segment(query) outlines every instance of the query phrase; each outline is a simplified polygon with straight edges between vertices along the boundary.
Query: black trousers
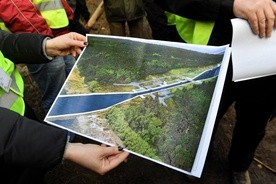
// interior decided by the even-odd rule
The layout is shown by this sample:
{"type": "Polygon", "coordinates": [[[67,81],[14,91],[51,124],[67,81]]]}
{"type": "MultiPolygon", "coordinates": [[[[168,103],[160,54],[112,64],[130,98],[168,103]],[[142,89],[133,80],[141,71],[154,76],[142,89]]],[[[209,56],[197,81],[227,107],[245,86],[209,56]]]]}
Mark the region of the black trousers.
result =
{"type": "Polygon", "coordinates": [[[232,76],[232,72],[231,63],[230,63],[224,88],[218,113],[216,125],[224,114],[230,105],[231,105],[235,102],[236,117],[236,121],[233,133],[230,151],[228,156],[229,160],[230,168],[236,171],[244,171],[248,169],[252,161],[253,161],[255,152],[260,142],[263,138],[265,134],[265,129],[268,122],[275,108],[276,102],[276,96],[275,98],[276,91],[274,87],[273,87],[276,81],[276,75],[254,79],[238,82],[234,82],[231,80],[232,76]]]}
{"type": "Polygon", "coordinates": [[[90,13],[87,7],[86,2],[85,0],[76,0],[76,5],[75,9],[74,14],[75,19],[78,20],[81,18],[79,17],[83,17],[86,22],[90,19],[90,13]]]}
{"type": "Polygon", "coordinates": [[[87,31],[83,25],[76,19],[74,17],[74,19],[69,21],[69,31],[72,32],[76,32],[85,36],[90,32],[88,31],[87,31]]]}

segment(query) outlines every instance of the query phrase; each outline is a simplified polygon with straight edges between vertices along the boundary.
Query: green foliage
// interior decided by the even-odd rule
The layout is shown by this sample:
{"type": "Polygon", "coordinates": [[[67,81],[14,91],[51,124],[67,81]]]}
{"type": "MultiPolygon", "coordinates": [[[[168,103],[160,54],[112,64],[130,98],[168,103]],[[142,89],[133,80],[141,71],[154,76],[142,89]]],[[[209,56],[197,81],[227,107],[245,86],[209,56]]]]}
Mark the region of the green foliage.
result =
{"type": "Polygon", "coordinates": [[[100,89],[100,86],[98,82],[94,80],[90,82],[88,82],[88,87],[91,92],[92,92],[96,91],[100,89]]]}
{"type": "Polygon", "coordinates": [[[143,139],[145,141],[149,144],[153,146],[155,146],[156,143],[160,136],[162,132],[161,126],[162,122],[155,113],[151,111],[151,108],[147,108],[146,104],[140,104],[136,106],[134,105],[130,106],[125,112],[125,119],[129,124],[130,128],[140,135],[143,139]]]}
{"type": "MultiPolygon", "coordinates": [[[[165,100],[166,105],[160,104],[158,100],[158,93],[155,94],[156,98],[148,96],[144,99],[135,99],[123,104],[109,109],[106,114],[107,121],[115,132],[129,149],[139,153],[175,166],[181,168],[188,170],[192,167],[205,122],[216,80],[216,78],[204,81],[201,85],[192,84],[170,90],[171,97],[165,100]]],[[[205,54],[181,49],[157,45],[151,45],[123,40],[113,40],[101,38],[93,38],[96,47],[86,47],[90,52],[85,52],[86,62],[90,62],[89,65],[82,62],[78,64],[81,73],[92,90],[109,87],[116,83],[126,84],[133,81],[138,81],[149,80],[167,75],[173,76],[176,75],[184,75],[190,77],[194,76],[205,70],[214,66],[222,61],[222,55],[205,54]]]]}
{"type": "Polygon", "coordinates": [[[150,146],[147,142],[140,137],[140,135],[135,132],[129,127],[127,121],[126,123],[124,113],[121,109],[114,107],[107,111],[106,118],[109,124],[112,128],[123,141],[126,147],[131,150],[135,151],[144,155],[155,159],[160,160],[156,154],[156,153],[155,149],[150,146]]]}
{"type": "Polygon", "coordinates": [[[192,71],[198,70],[199,68],[214,66],[222,60],[222,55],[218,55],[206,54],[183,49],[152,44],[148,44],[127,40],[100,38],[94,37],[92,42],[94,42],[85,49],[89,50],[82,56],[83,61],[79,62],[78,65],[82,76],[84,76],[87,83],[92,80],[96,80],[102,85],[117,83],[127,83],[133,81],[139,81],[144,79],[150,75],[156,75],[165,73],[175,69],[188,68],[193,69],[192,71]]]}
{"type": "Polygon", "coordinates": [[[213,90],[216,80],[204,81],[201,85],[194,85],[194,84],[173,90],[173,99],[167,99],[166,106],[161,105],[156,98],[146,97],[146,99],[140,100],[133,100],[127,105],[123,105],[111,108],[106,115],[108,122],[112,127],[112,128],[124,142],[129,149],[153,158],[157,158],[165,162],[180,168],[191,169],[196,154],[202,131],[205,121],[213,90]]]}

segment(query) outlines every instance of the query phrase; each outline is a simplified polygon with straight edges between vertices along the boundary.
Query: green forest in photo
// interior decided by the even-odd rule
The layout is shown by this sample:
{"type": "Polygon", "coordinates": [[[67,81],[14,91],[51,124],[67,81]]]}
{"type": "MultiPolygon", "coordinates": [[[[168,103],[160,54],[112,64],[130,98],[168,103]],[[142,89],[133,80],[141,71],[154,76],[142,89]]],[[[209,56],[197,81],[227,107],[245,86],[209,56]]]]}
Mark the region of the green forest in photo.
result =
{"type": "Polygon", "coordinates": [[[113,131],[121,138],[127,148],[133,151],[176,167],[186,170],[190,170],[193,164],[198,147],[198,146],[210,103],[214,85],[214,80],[198,85],[193,85],[188,87],[182,87],[178,88],[172,92],[173,97],[166,100],[166,106],[159,103],[158,100],[148,96],[144,99],[138,98],[110,108],[106,113],[106,118],[113,131]]]}
{"type": "Polygon", "coordinates": [[[222,61],[223,55],[206,54],[185,49],[145,43],[121,39],[114,39],[98,37],[88,37],[89,46],[86,49],[76,67],[80,70],[80,75],[84,77],[85,82],[88,86],[91,92],[115,92],[132,91],[128,88],[117,87],[113,85],[114,83],[125,84],[135,81],[138,82],[147,81],[164,76],[171,76],[184,75],[191,78],[205,70],[214,67],[222,61]]]}

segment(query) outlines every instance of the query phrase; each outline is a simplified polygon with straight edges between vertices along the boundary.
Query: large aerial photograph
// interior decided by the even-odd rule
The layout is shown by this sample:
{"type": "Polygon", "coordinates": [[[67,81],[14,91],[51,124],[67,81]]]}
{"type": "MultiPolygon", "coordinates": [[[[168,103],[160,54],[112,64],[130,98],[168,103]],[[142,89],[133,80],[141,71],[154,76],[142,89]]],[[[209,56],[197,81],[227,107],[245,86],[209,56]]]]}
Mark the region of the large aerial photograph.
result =
{"type": "Polygon", "coordinates": [[[229,60],[230,50],[228,46],[217,47],[193,45],[155,40],[89,34],[87,37],[88,45],[82,52],[45,119],[47,123],[62,128],[104,144],[122,146],[126,151],[165,166],[190,175],[200,177],[204,165],[220,99],[229,60]]]}

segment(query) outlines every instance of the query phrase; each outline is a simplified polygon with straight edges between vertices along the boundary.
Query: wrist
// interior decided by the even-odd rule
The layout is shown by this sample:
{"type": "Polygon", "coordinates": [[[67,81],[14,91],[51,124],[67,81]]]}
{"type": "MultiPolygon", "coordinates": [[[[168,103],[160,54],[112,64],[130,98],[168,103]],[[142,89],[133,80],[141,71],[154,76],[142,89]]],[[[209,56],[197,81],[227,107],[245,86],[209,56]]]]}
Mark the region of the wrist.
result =
{"type": "Polygon", "coordinates": [[[50,46],[49,45],[49,41],[51,38],[50,37],[46,37],[43,41],[42,45],[43,53],[46,58],[50,60],[51,60],[55,57],[50,56],[49,54],[49,50],[50,46]]]}
{"type": "Polygon", "coordinates": [[[73,150],[72,146],[72,142],[71,144],[68,140],[66,146],[67,147],[65,147],[63,159],[66,160],[70,160],[71,157],[72,159],[72,148],[73,150]]]}
{"type": "Polygon", "coordinates": [[[68,140],[64,153],[64,160],[71,160],[71,161],[75,160],[75,158],[79,155],[77,154],[79,150],[81,145],[83,144],[81,143],[70,143],[68,140]]]}

